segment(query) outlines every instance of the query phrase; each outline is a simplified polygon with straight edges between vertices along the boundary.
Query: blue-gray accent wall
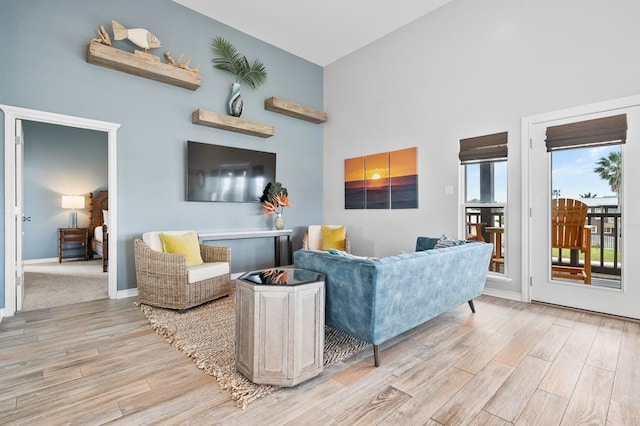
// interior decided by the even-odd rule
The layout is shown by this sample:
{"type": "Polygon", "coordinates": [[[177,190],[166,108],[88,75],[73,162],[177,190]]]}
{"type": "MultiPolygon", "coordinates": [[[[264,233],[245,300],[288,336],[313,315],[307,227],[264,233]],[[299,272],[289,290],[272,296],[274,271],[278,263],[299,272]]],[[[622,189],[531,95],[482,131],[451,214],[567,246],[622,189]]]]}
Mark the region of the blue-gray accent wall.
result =
{"type": "Polygon", "coordinates": [[[108,176],[107,163],[107,134],[102,132],[28,121],[23,121],[24,153],[23,181],[24,185],[24,215],[31,219],[23,224],[23,260],[52,258],[57,256],[57,228],[69,226],[69,210],[61,208],[61,195],[85,195],[85,209],[77,209],[78,227],[87,227],[89,210],[87,194],[107,189],[108,176]]]}
{"type": "MultiPolygon", "coordinates": [[[[277,178],[288,188],[293,207],[285,211],[287,227],[294,229],[294,247],[299,246],[303,227],[310,223],[322,223],[322,188],[323,126],[266,111],[263,107],[264,100],[274,95],[314,108],[323,110],[323,68],[311,63],[168,0],[114,0],[107,2],[92,0],[79,2],[75,0],[40,1],[4,0],[0,5],[0,57],[5,59],[0,77],[0,104],[119,123],[117,157],[118,236],[114,236],[118,251],[118,290],[136,287],[132,240],[147,230],[172,229],[218,230],[271,229],[272,217],[262,215],[258,203],[202,203],[185,201],[186,141],[191,140],[273,152],[277,153],[277,178]],[[162,41],[162,48],[150,52],[162,57],[167,50],[176,58],[181,54],[191,57],[191,66],[199,66],[203,86],[193,91],[86,63],[87,40],[96,36],[96,31],[101,24],[111,33],[112,19],[130,28],[147,28],[162,41]],[[243,87],[244,119],[274,125],[275,136],[265,139],[191,124],[191,113],[198,107],[223,113],[233,77],[211,66],[212,53],[210,43],[214,36],[224,36],[249,58],[259,58],[265,63],[269,76],[266,83],[254,91],[243,87]]],[[[224,244],[232,247],[232,270],[239,271],[272,264],[273,242],[264,240],[244,240],[224,244]]],[[[125,40],[113,43],[116,47],[132,51],[135,47],[125,40]]],[[[0,286],[0,303],[4,304],[4,286],[0,286]]],[[[0,251],[3,260],[5,247],[2,242],[0,251]]],[[[2,259],[0,273],[4,276],[4,263],[2,259]]],[[[5,241],[2,228],[0,241],[5,241]]]]}

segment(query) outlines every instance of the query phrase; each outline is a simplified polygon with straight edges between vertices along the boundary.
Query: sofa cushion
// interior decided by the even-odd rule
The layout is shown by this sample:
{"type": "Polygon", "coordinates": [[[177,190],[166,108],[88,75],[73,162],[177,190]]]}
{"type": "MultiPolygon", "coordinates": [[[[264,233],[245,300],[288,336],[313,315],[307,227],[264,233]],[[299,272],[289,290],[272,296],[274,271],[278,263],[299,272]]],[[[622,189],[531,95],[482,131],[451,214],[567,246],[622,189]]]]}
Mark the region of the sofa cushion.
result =
{"type": "Polygon", "coordinates": [[[197,235],[195,232],[189,232],[182,235],[173,235],[165,233],[160,233],[160,238],[162,242],[164,252],[166,253],[181,254],[186,256],[186,264],[188,267],[203,264],[203,260],[201,256],[199,243],[197,235]]]}
{"type": "Polygon", "coordinates": [[[465,244],[465,241],[461,240],[456,240],[448,237],[447,235],[443,234],[441,238],[437,241],[434,247],[435,248],[445,248],[463,244],[465,244]]]}
{"type": "Polygon", "coordinates": [[[230,272],[229,263],[225,262],[209,262],[207,263],[203,263],[199,265],[191,266],[187,268],[187,280],[189,284],[227,274],[230,272]]]}
{"type": "Polygon", "coordinates": [[[332,226],[322,225],[321,231],[322,233],[322,250],[335,249],[345,251],[346,230],[345,226],[334,227],[332,226]]]}
{"type": "Polygon", "coordinates": [[[359,256],[353,255],[344,251],[332,248],[331,248],[327,250],[327,252],[333,255],[347,257],[345,258],[356,259],[363,259],[376,260],[379,258],[375,258],[363,256],[359,256]]]}

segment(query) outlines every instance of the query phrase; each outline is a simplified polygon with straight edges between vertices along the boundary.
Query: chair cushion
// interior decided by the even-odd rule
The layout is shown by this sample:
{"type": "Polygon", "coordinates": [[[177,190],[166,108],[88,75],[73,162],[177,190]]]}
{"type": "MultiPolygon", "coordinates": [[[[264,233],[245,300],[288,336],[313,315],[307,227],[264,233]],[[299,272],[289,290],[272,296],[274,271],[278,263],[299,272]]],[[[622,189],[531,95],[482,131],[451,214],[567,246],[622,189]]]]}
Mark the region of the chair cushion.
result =
{"type": "Polygon", "coordinates": [[[199,243],[197,235],[195,232],[191,232],[181,235],[172,235],[167,233],[161,232],[160,237],[163,247],[163,252],[168,253],[181,254],[186,256],[186,265],[189,266],[202,265],[203,261],[201,256],[199,243]]]}
{"type": "Polygon", "coordinates": [[[189,284],[227,274],[230,272],[229,263],[225,262],[211,262],[209,263],[204,263],[200,265],[191,266],[187,268],[187,280],[189,284]]]}
{"type": "Polygon", "coordinates": [[[333,227],[335,226],[322,225],[322,244],[321,249],[324,250],[332,249],[345,250],[346,228],[345,226],[333,227]]]}
{"type": "Polygon", "coordinates": [[[142,234],[142,240],[147,246],[153,250],[160,252],[164,252],[162,242],[160,238],[160,233],[172,235],[183,235],[190,232],[195,232],[190,230],[180,230],[178,231],[152,231],[146,232],[142,234]]]}

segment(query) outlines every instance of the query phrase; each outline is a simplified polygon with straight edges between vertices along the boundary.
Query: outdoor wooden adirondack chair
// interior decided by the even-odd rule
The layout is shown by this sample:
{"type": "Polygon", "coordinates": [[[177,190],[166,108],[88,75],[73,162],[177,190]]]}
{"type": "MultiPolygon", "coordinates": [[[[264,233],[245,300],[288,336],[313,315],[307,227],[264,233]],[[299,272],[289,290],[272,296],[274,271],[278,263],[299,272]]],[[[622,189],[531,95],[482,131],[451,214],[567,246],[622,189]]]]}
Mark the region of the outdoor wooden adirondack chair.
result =
{"type": "Polygon", "coordinates": [[[578,250],[584,254],[584,263],[581,265],[552,265],[552,277],[557,278],[570,279],[583,281],[586,284],[591,284],[591,258],[590,235],[591,229],[586,226],[588,207],[586,204],[574,199],[560,198],[552,201],[552,232],[551,239],[553,248],[568,250],[578,250]]]}

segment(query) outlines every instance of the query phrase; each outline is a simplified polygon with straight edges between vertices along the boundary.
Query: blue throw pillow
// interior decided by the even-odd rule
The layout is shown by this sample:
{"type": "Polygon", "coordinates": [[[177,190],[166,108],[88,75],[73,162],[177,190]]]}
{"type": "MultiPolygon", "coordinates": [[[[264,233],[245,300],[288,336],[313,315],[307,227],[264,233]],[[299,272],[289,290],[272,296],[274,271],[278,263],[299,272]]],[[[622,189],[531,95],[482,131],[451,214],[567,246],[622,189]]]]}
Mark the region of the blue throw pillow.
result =
{"type": "Polygon", "coordinates": [[[328,251],[327,252],[334,255],[345,256],[345,258],[349,254],[345,252],[334,248],[330,248],[326,250],[328,251]]]}
{"type": "Polygon", "coordinates": [[[376,260],[379,259],[376,257],[372,257],[358,256],[347,253],[347,252],[332,248],[326,250],[328,253],[333,255],[340,256],[352,259],[376,260]]]}

